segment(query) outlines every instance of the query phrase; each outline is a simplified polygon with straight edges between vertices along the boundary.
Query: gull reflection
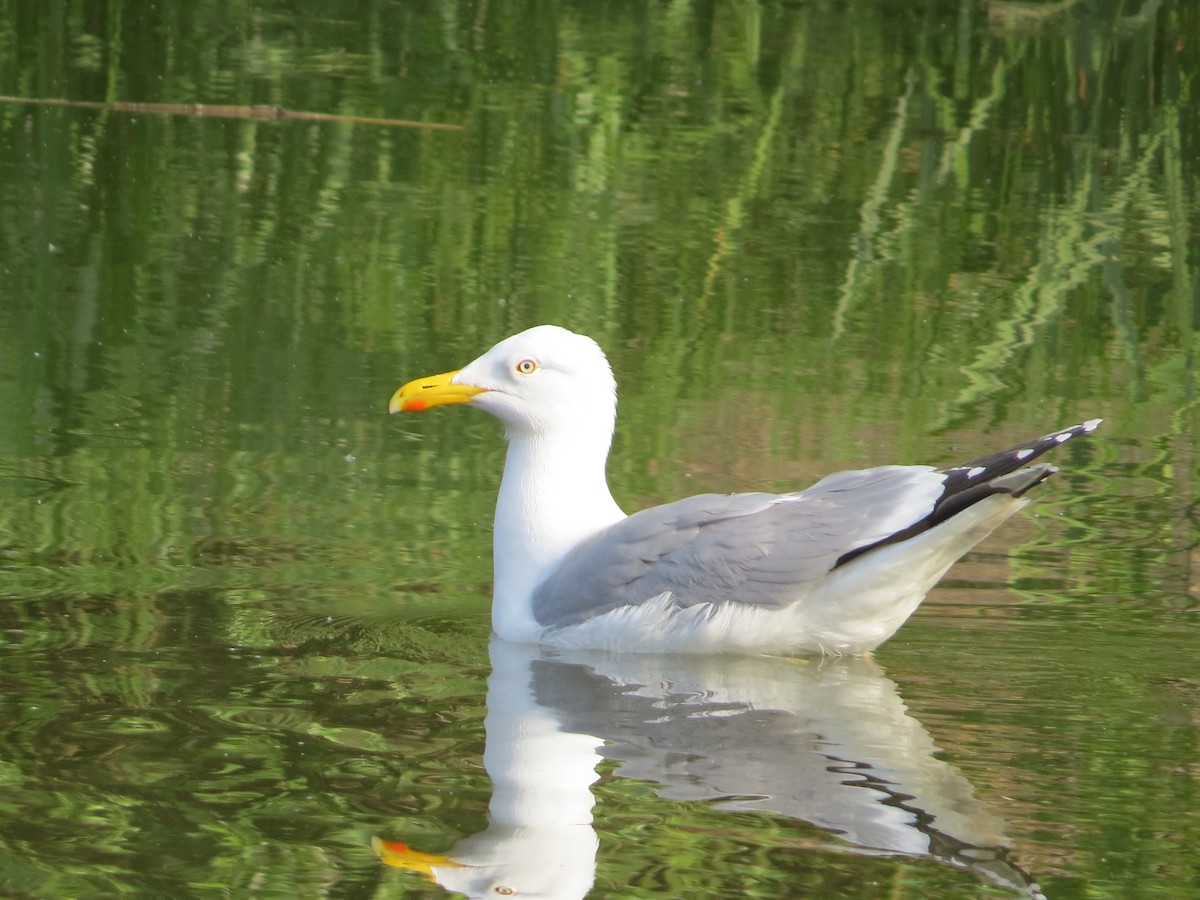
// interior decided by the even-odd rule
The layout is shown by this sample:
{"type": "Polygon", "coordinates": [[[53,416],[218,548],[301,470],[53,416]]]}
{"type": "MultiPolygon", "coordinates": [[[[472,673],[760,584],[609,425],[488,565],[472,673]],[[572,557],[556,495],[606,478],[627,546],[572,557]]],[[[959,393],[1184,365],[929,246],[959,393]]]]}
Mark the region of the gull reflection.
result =
{"type": "Polygon", "coordinates": [[[819,826],[860,851],[930,857],[970,870],[982,880],[1041,898],[1030,878],[1009,860],[1001,822],[977,799],[963,774],[937,757],[932,737],[907,711],[894,684],[871,658],[802,660],[764,657],[665,656],[553,650],[492,640],[484,764],[494,786],[488,829],[458,842],[448,854],[426,854],[391,841],[373,841],[384,863],[421,873],[448,890],[472,897],[520,896],[564,899],[585,897],[594,880],[598,839],[592,823],[593,785],[602,757],[619,761],[617,774],[656,783],[664,798],[713,802],[723,809],[777,813],[819,826]]]}

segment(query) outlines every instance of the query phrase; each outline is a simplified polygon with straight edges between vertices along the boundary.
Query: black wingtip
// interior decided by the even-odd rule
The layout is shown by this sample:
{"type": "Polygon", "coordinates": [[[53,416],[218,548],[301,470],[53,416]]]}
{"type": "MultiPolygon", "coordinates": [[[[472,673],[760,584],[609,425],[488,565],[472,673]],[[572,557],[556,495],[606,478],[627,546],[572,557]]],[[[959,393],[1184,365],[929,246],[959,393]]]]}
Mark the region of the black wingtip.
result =
{"type": "Polygon", "coordinates": [[[947,476],[947,491],[951,492],[955,484],[961,484],[960,490],[969,485],[978,484],[990,481],[1031,463],[1047,452],[1076,437],[1094,432],[1104,420],[1095,418],[1051,432],[1036,439],[1018,444],[1005,450],[943,470],[947,476]]]}
{"type": "Polygon", "coordinates": [[[1018,498],[1057,472],[1057,467],[1046,463],[1028,465],[1048,451],[1078,436],[1093,433],[1104,420],[1094,418],[969,462],[942,470],[945,477],[943,493],[928,516],[877,543],[850,551],[839,558],[837,565],[842,565],[876,547],[904,540],[937,526],[962,511],[989,496],[1005,493],[1018,498]]]}

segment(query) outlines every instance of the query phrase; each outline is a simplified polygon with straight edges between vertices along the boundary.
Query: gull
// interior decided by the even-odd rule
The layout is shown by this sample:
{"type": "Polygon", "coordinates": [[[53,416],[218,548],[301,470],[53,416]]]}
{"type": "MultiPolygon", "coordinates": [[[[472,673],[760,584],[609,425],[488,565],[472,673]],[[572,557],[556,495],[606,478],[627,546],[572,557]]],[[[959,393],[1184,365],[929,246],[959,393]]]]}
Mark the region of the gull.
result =
{"type": "Polygon", "coordinates": [[[893,635],[952,564],[1029,501],[1024,495],[1058,470],[1034,459],[1075,437],[1093,432],[1103,420],[1094,418],[955,467],[889,465],[831,474],[802,492],[703,494],[626,515],[613,498],[604,473],[616,420],[616,383],[608,360],[594,340],[555,325],[539,325],[504,340],[461,369],[409,381],[390,398],[389,412],[417,412],[441,405],[466,404],[490,413],[504,424],[508,447],[494,518],[492,627],[502,640],[567,647],[642,652],[730,652],[844,655],[868,653],[893,635]]]}

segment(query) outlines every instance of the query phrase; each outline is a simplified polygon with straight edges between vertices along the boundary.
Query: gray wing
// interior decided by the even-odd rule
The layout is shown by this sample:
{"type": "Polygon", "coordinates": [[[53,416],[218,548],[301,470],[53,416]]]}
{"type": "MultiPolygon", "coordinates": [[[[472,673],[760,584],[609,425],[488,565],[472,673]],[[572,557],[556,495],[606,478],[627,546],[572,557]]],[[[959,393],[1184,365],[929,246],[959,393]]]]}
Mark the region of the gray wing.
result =
{"type": "Polygon", "coordinates": [[[925,466],[890,466],[833,474],[802,493],[778,495],[764,493],[701,495],[638,512],[577,546],[535,592],[532,611],[541,626],[570,626],[627,605],[639,604],[668,592],[679,607],[730,601],[773,608],[784,606],[835,568],[843,554],[879,543],[929,517],[944,492],[945,474],[925,466]]]}
{"type": "Polygon", "coordinates": [[[543,627],[564,627],[668,593],[678,607],[734,602],[779,609],[834,569],[879,546],[906,540],[947,520],[973,504],[999,492],[1019,497],[1057,471],[1052,465],[1028,465],[1048,451],[1076,437],[1092,433],[1103,420],[1093,419],[943,471],[923,466],[890,466],[834,473],[803,492],[792,494],[703,495],[638,512],[572,549],[559,568],[534,592],[533,615],[543,627]]]}

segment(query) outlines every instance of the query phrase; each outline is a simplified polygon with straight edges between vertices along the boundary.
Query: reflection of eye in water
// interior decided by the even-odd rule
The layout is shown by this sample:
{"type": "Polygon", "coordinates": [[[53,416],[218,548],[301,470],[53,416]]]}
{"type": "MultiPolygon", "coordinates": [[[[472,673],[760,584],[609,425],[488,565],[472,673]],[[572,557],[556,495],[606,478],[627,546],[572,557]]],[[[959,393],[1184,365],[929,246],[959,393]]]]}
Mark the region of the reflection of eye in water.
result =
{"type": "Polygon", "coordinates": [[[446,854],[421,853],[401,843],[375,839],[372,846],[384,863],[421,874],[449,890],[471,897],[520,896],[582,898],[593,884],[599,842],[592,823],[593,785],[602,756],[619,761],[618,774],[659,784],[659,794],[669,799],[719,801],[722,808],[773,812],[819,826],[865,852],[931,857],[971,871],[983,881],[1041,897],[1032,880],[1009,860],[1001,824],[975,796],[968,781],[939,758],[929,734],[906,710],[894,684],[870,658],[809,661],[755,657],[694,657],[555,652],[493,640],[489,684],[485,765],[494,785],[488,830],[461,840],[446,854]]]}

